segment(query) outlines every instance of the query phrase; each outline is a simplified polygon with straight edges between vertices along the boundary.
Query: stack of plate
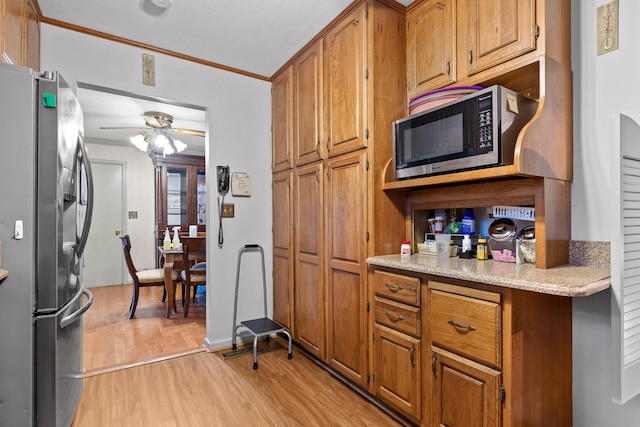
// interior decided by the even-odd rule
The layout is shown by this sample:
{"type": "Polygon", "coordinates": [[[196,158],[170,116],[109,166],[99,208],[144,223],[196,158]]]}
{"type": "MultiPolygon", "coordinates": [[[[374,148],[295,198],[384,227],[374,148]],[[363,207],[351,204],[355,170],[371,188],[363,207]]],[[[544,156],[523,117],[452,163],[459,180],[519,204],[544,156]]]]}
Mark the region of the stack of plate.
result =
{"type": "Polygon", "coordinates": [[[484,88],[478,86],[458,86],[439,89],[419,95],[411,99],[409,103],[409,115],[412,115],[451,101],[475,92],[484,88]]]}

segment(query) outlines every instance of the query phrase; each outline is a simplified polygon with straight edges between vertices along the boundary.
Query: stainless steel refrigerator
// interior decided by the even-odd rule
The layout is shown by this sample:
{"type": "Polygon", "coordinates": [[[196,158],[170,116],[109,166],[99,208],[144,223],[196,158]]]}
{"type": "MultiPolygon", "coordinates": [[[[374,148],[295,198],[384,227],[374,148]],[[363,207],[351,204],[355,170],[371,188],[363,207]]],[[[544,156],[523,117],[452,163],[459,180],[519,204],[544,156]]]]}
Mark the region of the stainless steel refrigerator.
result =
{"type": "Polygon", "coordinates": [[[38,74],[31,69],[0,63],[0,240],[2,244],[1,268],[9,275],[0,281],[0,426],[70,426],[82,392],[82,316],[94,300],[91,294],[82,284],[82,256],[89,230],[93,202],[91,172],[83,140],[82,111],[73,90],[57,72],[38,74]]]}

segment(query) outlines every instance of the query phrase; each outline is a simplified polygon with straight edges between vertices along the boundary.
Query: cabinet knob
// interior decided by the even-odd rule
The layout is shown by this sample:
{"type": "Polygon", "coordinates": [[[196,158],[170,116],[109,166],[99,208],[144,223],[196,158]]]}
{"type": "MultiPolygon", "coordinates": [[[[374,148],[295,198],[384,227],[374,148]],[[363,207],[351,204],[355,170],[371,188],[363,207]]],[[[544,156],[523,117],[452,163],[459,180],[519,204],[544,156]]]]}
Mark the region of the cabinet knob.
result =
{"type": "Polygon", "coordinates": [[[120,229],[116,229],[115,231],[115,235],[118,236],[121,234],[121,230],[120,229]]]}

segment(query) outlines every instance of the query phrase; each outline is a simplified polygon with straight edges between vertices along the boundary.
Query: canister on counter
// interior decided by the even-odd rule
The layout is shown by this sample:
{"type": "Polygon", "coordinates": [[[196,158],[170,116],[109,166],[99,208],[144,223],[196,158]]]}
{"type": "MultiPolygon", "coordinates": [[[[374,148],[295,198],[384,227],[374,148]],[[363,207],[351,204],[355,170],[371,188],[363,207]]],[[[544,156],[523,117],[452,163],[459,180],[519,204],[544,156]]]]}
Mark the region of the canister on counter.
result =
{"type": "Polygon", "coordinates": [[[516,226],[513,220],[506,218],[496,219],[489,227],[489,233],[490,237],[488,242],[492,257],[495,261],[510,262],[516,262],[516,226]]]}

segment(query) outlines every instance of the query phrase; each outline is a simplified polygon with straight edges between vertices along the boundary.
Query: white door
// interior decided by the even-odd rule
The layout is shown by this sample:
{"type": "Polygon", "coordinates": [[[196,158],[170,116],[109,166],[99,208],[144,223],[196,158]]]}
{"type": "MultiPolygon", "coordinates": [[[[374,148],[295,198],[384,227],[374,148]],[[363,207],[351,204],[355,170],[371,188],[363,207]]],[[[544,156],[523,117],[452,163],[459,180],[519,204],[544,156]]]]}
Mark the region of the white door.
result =
{"type": "Polygon", "coordinates": [[[91,226],[84,257],[84,280],[87,287],[119,285],[124,283],[125,264],[120,237],[124,235],[125,213],[125,165],[121,162],[111,161],[91,160],[94,190],[94,205],[91,226]]]}

